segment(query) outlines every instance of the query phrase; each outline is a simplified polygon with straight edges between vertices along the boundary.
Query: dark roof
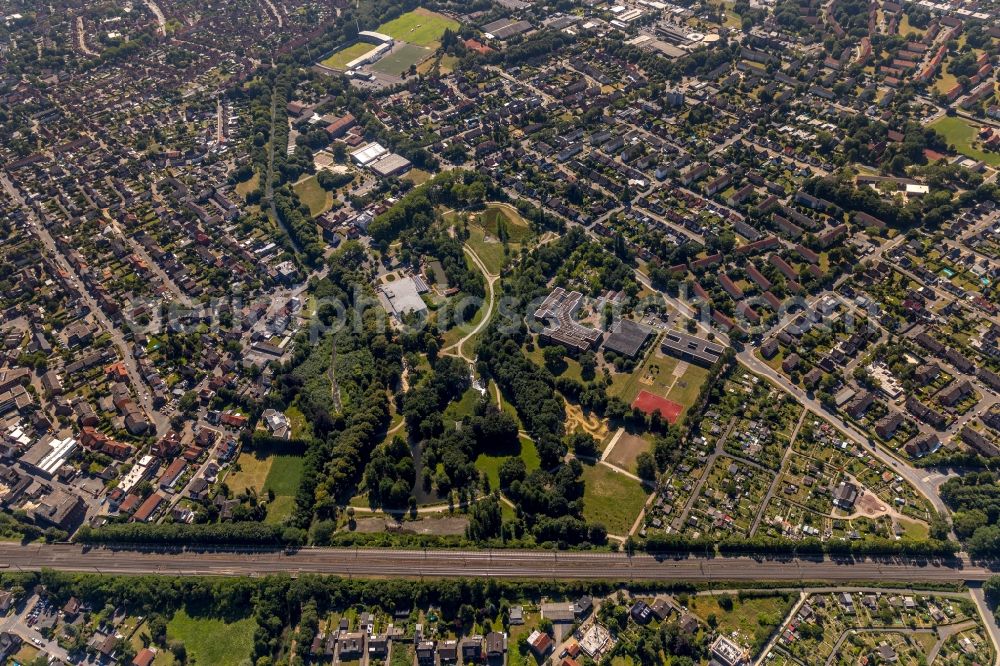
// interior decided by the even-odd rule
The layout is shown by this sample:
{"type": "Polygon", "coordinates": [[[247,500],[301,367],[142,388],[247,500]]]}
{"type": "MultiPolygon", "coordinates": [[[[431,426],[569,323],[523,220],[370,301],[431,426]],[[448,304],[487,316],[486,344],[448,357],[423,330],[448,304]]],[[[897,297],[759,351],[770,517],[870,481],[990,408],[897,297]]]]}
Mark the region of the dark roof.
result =
{"type": "Polygon", "coordinates": [[[650,328],[629,319],[620,319],[604,343],[604,348],[632,358],[636,356],[642,346],[648,339],[652,332],[650,328]]]}

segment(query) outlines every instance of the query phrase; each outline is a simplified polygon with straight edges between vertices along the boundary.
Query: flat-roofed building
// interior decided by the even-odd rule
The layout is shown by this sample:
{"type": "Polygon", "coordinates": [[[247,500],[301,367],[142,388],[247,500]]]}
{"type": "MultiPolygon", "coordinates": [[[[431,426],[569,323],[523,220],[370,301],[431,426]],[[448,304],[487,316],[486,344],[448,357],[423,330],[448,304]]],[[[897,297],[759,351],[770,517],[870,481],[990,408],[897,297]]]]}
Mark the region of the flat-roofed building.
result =
{"type": "Polygon", "coordinates": [[[652,333],[650,328],[631,320],[621,319],[615,325],[611,332],[604,341],[604,349],[612,351],[629,358],[635,358],[652,333]]]}
{"type": "Polygon", "coordinates": [[[368,167],[379,176],[384,177],[389,177],[399,175],[408,171],[412,168],[411,162],[402,156],[394,153],[387,153],[369,164],[368,167]]]}
{"type": "Polygon", "coordinates": [[[677,331],[668,331],[664,337],[660,349],[665,353],[699,365],[708,367],[717,362],[725,351],[725,346],[677,331]]]}
{"type": "Polygon", "coordinates": [[[388,150],[383,146],[376,142],[372,142],[350,153],[352,160],[357,164],[361,166],[367,166],[379,158],[387,154],[388,150]]]}
{"type": "Polygon", "coordinates": [[[521,20],[516,21],[508,18],[506,19],[500,19],[483,26],[482,29],[486,38],[498,40],[502,41],[514,36],[524,33],[532,29],[531,23],[521,20]]]}
{"type": "Polygon", "coordinates": [[[583,352],[596,348],[603,335],[601,331],[584,326],[574,319],[582,304],[583,295],[578,291],[567,292],[561,287],[556,287],[544,301],[534,314],[536,320],[546,324],[540,335],[543,340],[566,347],[569,351],[583,352]]]}
{"type": "Polygon", "coordinates": [[[410,313],[425,314],[428,308],[420,295],[419,289],[413,278],[407,277],[386,284],[381,287],[381,291],[385,298],[391,312],[399,318],[410,313]]]}
{"type": "Polygon", "coordinates": [[[41,440],[25,452],[19,462],[24,468],[45,478],[52,478],[56,473],[67,461],[77,447],[77,440],[72,437],[59,439],[49,437],[41,440]]]}

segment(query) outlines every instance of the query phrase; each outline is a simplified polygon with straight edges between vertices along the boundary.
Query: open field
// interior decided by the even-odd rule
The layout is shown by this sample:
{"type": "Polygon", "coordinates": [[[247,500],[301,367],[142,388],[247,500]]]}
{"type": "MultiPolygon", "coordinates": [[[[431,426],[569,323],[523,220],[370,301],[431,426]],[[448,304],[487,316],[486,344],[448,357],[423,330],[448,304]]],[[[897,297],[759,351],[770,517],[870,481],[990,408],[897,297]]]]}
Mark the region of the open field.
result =
{"type": "Polygon", "coordinates": [[[664,396],[673,384],[675,379],[674,372],[678,365],[679,360],[659,353],[658,343],[653,345],[643,364],[630,374],[613,373],[611,386],[608,394],[617,396],[627,403],[631,404],[642,389],[657,395],[664,396]]]}
{"type": "Polygon", "coordinates": [[[722,603],[722,596],[703,596],[692,597],[689,603],[689,609],[705,621],[711,615],[715,616],[718,622],[718,631],[724,635],[729,636],[736,631],[742,644],[752,645],[759,636],[768,635],[780,624],[792,605],[792,599],[783,595],[740,598],[736,595],[727,595],[733,604],[722,603]],[[724,604],[730,609],[723,608],[724,604]]]}
{"type": "Polygon", "coordinates": [[[276,495],[275,499],[267,504],[267,513],[264,520],[264,524],[282,524],[290,517],[294,510],[295,506],[295,497],[287,495],[276,495]]]}
{"type": "Polygon", "coordinates": [[[259,173],[255,172],[249,179],[237,184],[234,189],[237,194],[245,199],[247,195],[258,187],[259,183],[259,173]]]}
{"type": "Polygon", "coordinates": [[[602,464],[584,465],[583,479],[585,483],[584,504],[584,518],[589,522],[595,522],[603,524],[610,534],[625,536],[629,531],[647,499],[647,492],[639,482],[602,464]]]}
{"type": "Polygon", "coordinates": [[[411,182],[415,185],[420,185],[428,181],[433,176],[429,172],[417,168],[413,168],[401,177],[403,180],[407,180],[411,182]]]}
{"type": "Polygon", "coordinates": [[[515,208],[501,203],[490,206],[476,217],[474,223],[481,227],[492,236],[498,237],[502,229],[509,242],[522,242],[528,240],[533,234],[528,224],[515,208]]]}
{"type": "Polygon", "coordinates": [[[263,492],[273,491],[278,496],[284,495],[293,496],[297,493],[303,470],[304,457],[295,455],[276,455],[271,457],[272,464],[263,486],[263,492]]]}
{"type": "Polygon", "coordinates": [[[708,377],[709,371],[706,369],[698,366],[688,365],[684,372],[677,378],[671,389],[666,395],[667,399],[671,400],[680,404],[686,408],[691,407],[699,394],[702,386],[708,377]]]}
{"type": "Polygon", "coordinates": [[[376,48],[373,44],[359,42],[344,48],[334,53],[319,64],[334,69],[346,70],[346,64],[376,48]]]}
{"type": "Polygon", "coordinates": [[[930,127],[943,135],[947,142],[953,145],[957,151],[971,158],[983,161],[995,167],[1000,167],[1000,153],[988,153],[979,148],[974,143],[978,130],[963,118],[946,116],[932,123],[930,127]]]}
{"type": "Polygon", "coordinates": [[[183,642],[186,647],[189,663],[210,664],[214,666],[236,666],[249,660],[252,648],[255,625],[253,619],[249,618],[228,623],[221,619],[213,618],[192,617],[183,609],[175,613],[167,625],[167,636],[170,641],[177,640],[183,642]]]}
{"type": "Polygon", "coordinates": [[[468,416],[472,416],[476,405],[477,405],[483,396],[474,388],[469,388],[463,395],[460,400],[449,404],[446,408],[442,416],[446,424],[459,421],[468,416]]]}
{"type": "Polygon", "coordinates": [[[244,451],[237,460],[240,470],[227,475],[226,482],[236,495],[251,489],[262,497],[272,490],[276,497],[268,506],[267,523],[281,523],[289,516],[294,508],[294,501],[302,475],[304,460],[302,456],[282,454],[269,454],[253,451],[244,451]]]}
{"type": "Polygon", "coordinates": [[[433,49],[412,44],[402,44],[395,47],[391,53],[383,57],[376,62],[369,66],[373,71],[396,76],[400,76],[409,70],[411,66],[418,65],[433,54],[433,49]]]}
{"type": "Polygon", "coordinates": [[[253,489],[259,492],[268,477],[273,460],[271,457],[259,457],[253,452],[244,451],[237,459],[239,470],[230,472],[226,478],[226,483],[234,493],[240,494],[249,489],[253,489]]]}
{"type": "Polygon", "coordinates": [[[315,176],[311,176],[295,184],[293,188],[300,200],[309,207],[311,215],[315,217],[327,211],[332,205],[333,198],[331,193],[323,189],[319,184],[315,176]]]}
{"type": "Polygon", "coordinates": [[[468,224],[469,232],[469,244],[486,266],[489,271],[494,274],[500,273],[506,261],[504,238],[511,252],[515,253],[529,240],[533,237],[534,233],[528,224],[513,207],[502,205],[491,205],[481,212],[475,213],[454,213],[449,215],[447,219],[457,225],[468,224]]]}
{"type": "Polygon", "coordinates": [[[468,244],[479,257],[489,272],[493,274],[499,274],[506,263],[505,246],[494,237],[489,237],[480,226],[470,226],[468,244]]]}
{"type": "Polygon", "coordinates": [[[638,455],[644,452],[651,451],[652,446],[650,442],[638,435],[624,432],[615,444],[614,448],[605,460],[611,464],[634,473],[636,472],[636,462],[638,455]]]}
{"type": "Polygon", "coordinates": [[[440,40],[446,30],[456,30],[460,27],[460,23],[443,15],[422,8],[418,8],[379,26],[377,32],[388,35],[397,40],[420,46],[437,48],[440,40]]]}
{"type": "Polygon", "coordinates": [[[945,94],[955,86],[957,82],[957,77],[947,71],[952,58],[947,58],[941,67],[937,78],[934,82],[933,89],[941,94],[945,94]]]}
{"type": "Polygon", "coordinates": [[[642,365],[630,374],[614,374],[608,395],[614,395],[631,404],[642,390],[683,406],[681,417],[694,402],[708,376],[708,370],[699,366],[693,365],[663,354],[659,350],[658,344],[654,344],[653,348],[642,365]]]}
{"type": "Polygon", "coordinates": [[[456,56],[444,54],[436,58],[429,59],[420,64],[417,69],[418,73],[423,74],[428,74],[434,67],[437,63],[440,73],[443,75],[453,72],[459,60],[456,56]]]}
{"type": "Polygon", "coordinates": [[[539,468],[540,460],[534,444],[531,440],[521,437],[519,441],[519,450],[485,453],[480,454],[475,461],[476,468],[481,472],[485,472],[493,489],[499,488],[499,470],[505,459],[509,457],[519,457],[524,461],[526,468],[529,472],[539,468]]]}
{"type": "Polygon", "coordinates": [[[905,12],[901,16],[898,26],[898,32],[900,36],[905,36],[912,33],[921,36],[926,32],[926,29],[913,26],[910,24],[909,19],[905,12]]]}

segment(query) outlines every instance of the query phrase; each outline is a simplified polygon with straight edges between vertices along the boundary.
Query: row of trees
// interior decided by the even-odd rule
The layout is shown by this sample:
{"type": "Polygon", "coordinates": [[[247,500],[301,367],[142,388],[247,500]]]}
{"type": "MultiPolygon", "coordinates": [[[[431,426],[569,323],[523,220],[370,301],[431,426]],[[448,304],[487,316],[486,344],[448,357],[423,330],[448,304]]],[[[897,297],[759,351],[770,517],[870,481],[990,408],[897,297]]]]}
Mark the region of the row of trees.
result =
{"type": "Polygon", "coordinates": [[[648,536],[644,544],[647,551],[653,553],[704,553],[737,556],[750,554],[763,555],[830,555],[863,557],[868,556],[893,556],[914,558],[947,557],[955,555],[958,550],[957,544],[946,540],[930,539],[919,541],[906,538],[900,540],[880,539],[870,539],[855,541],[807,539],[797,540],[761,536],[752,538],[729,537],[719,540],[708,537],[692,538],[680,534],[653,533],[648,536]]]}

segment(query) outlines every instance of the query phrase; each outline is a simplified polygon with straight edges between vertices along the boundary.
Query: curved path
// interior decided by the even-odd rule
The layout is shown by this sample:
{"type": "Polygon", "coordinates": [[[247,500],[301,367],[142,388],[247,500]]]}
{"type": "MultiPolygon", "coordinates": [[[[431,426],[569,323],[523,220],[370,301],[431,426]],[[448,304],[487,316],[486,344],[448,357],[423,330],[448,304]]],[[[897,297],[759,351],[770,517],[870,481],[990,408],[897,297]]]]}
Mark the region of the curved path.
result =
{"type": "Polygon", "coordinates": [[[146,5],[155,16],[158,24],[158,33],[161,35],[166,35],[166,20],[162,11],[155,1],[156,0],[144,0],[146,5]]]}
{"type": "Polygon", "coordinates": [[[491,320],[495,306],[495,285],[500,276],[489,272],[483,262],[471,247],[466,244],[462,248],[470,257],[482,273],[487,282],[487,309],[480,321],[469,333],[456,342],[441,350],[442,354],[457,356],[471,362],[474,360],[465,355],[463,348],[466,342],[478,334],[491,320]]]}

